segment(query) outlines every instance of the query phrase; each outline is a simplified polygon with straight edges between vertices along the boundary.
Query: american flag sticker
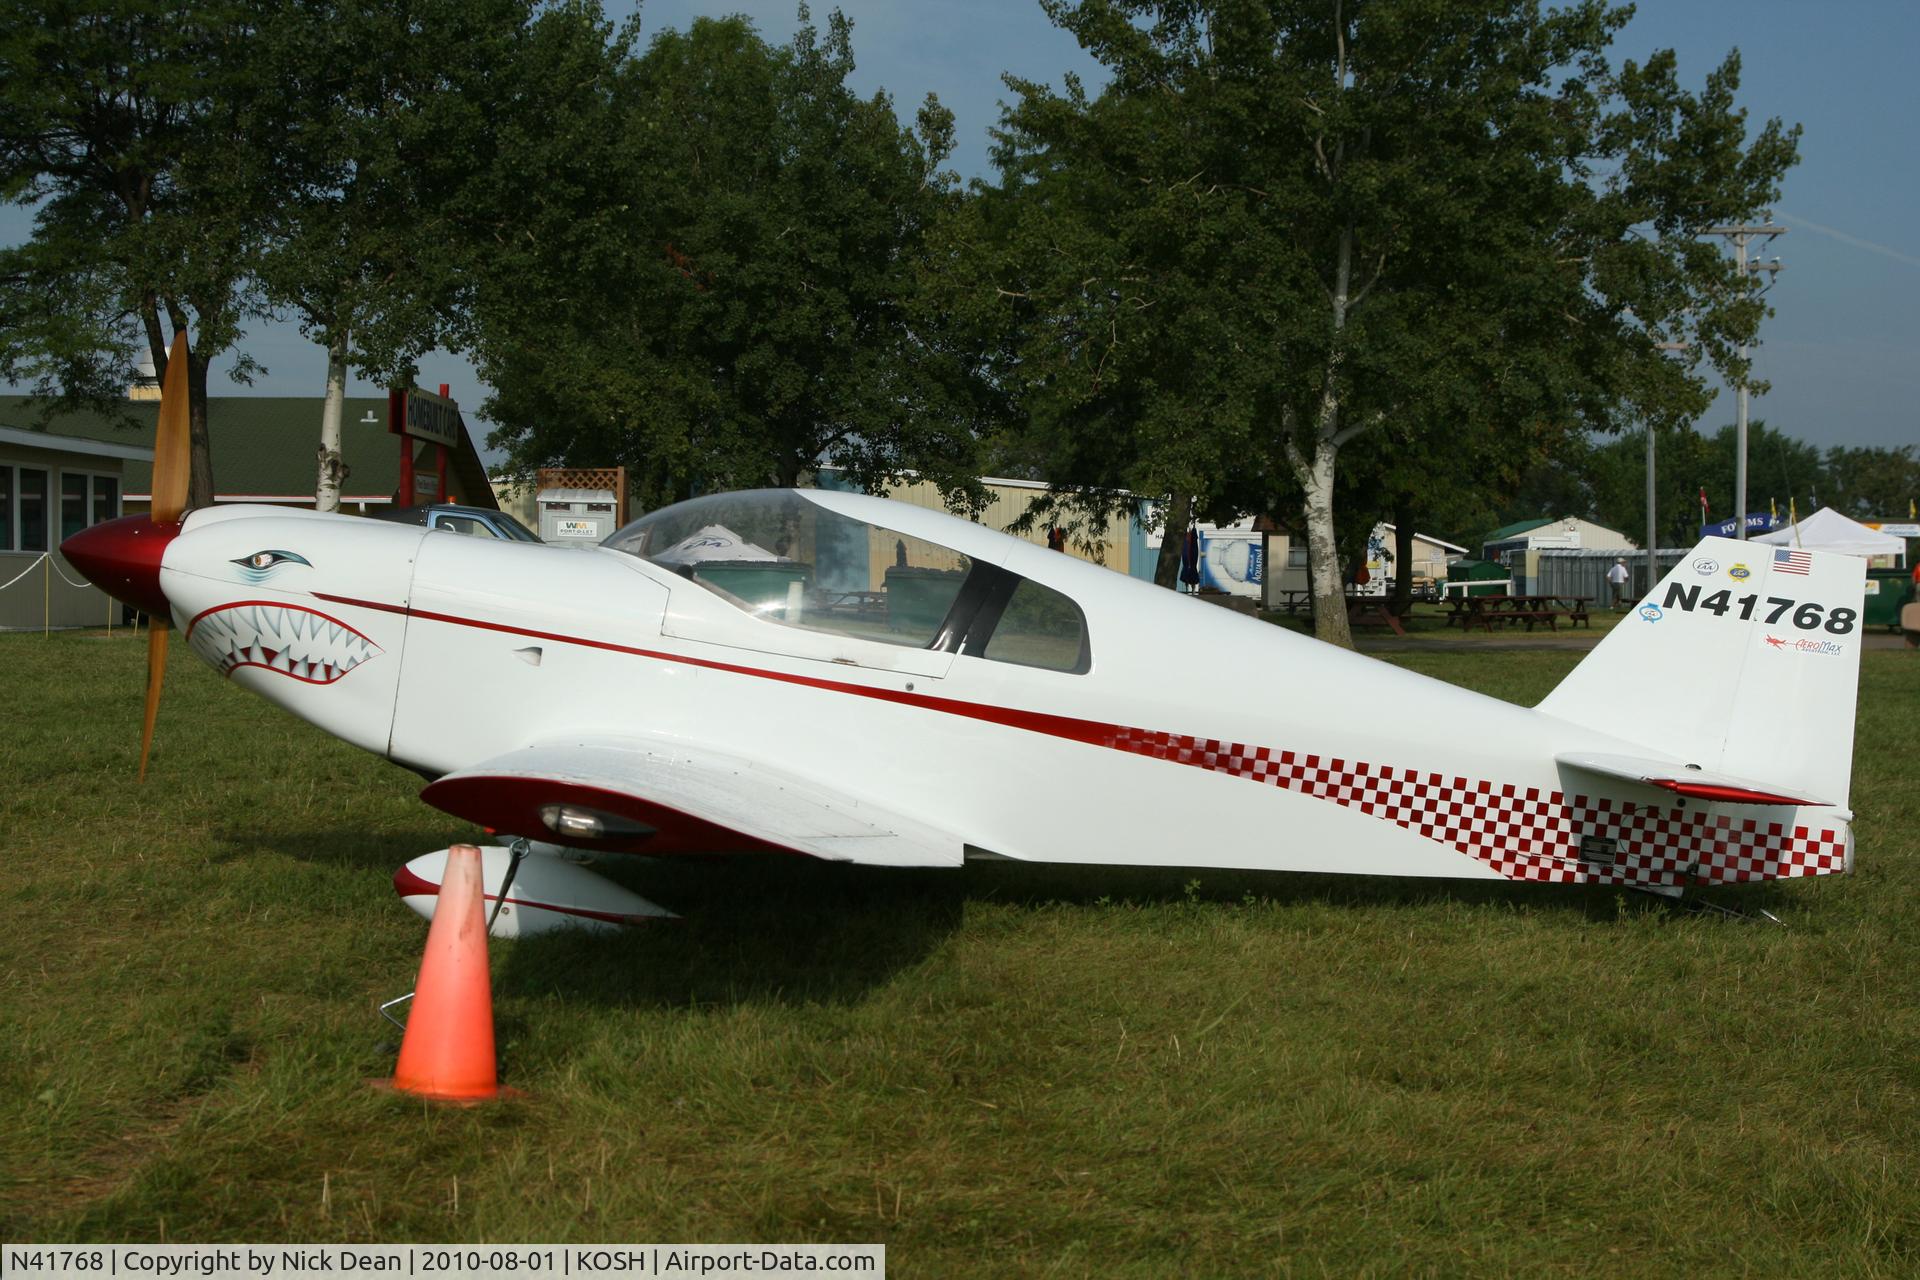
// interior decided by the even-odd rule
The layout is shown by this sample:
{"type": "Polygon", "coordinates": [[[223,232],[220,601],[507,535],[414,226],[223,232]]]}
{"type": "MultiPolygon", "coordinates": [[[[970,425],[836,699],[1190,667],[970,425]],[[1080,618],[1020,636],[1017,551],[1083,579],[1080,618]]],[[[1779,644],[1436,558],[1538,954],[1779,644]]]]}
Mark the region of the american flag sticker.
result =
{"type": "Polygon", "coordinates": [[[1803,550],[1794,550],[1780,549],[1775,551],[1773,565],[1777,572],[1804,576],[1809,574],[1811,567],[1811,553],[1803,550]]]}

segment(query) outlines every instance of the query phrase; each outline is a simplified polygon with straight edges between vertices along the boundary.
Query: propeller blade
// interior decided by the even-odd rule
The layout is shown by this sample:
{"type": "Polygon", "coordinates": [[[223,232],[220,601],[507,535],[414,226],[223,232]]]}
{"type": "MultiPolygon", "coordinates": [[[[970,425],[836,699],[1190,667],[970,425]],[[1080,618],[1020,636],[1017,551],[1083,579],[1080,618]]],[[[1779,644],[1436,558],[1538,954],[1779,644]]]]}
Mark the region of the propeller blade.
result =
{"type": "Polygon", "coordinates": [[[144,781],[156,720],[166,665],[170,625],[155,616],[149,619],[148,672],[138,780],[144,781]]]}
{"type": "MultiPolygon", "coordinates": [[[[188,501],[191,464],[189,393],[189,344],[185,328],[176,331],[163,382],[155,441],[151,491],[150,518],[155,521],[179,521],[183,515],[188,501]]],[[[170,623],[164,616],[150,615],[148,671],[138,780],[144,782],[165,674],[170,623]]]]}
{"type": "Polygon", "coordinates": [[[191,459],[188,371],[189,347],[186,332],[182,329],[176,333],[164,376],[154,451],[150,516],[155,521],[177,521],[182,517],[188,500],[191,459]]]}

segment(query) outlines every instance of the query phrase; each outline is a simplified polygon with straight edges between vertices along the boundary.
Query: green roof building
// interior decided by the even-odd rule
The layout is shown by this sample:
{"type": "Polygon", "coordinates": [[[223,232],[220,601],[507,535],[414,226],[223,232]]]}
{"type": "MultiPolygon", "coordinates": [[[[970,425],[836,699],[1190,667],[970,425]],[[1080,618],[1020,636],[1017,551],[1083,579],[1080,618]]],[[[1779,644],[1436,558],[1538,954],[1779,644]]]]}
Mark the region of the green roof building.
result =
{"type": "MultiPolygon", "coordinates": [[[[216,501],[312,505],[317,478],[319,429],[323,402],[317,397],[209,397],[208,425],[216,501]]],[[[463,421],[458,446],[449,450],[445,495],[434,496],[432,449],[388,430],[388,401],[383,397],[348,397],[343,417],[342,451],[347,470],[341,489],[341,510],[363,512],[372,507],[441,500],[493,508],[497,506],[484,466],[463,421]],[[403,440],[417,447],[416,480],[428,490],[405,499],[399,494],[403,440]]],[[[19,440],[29,431],[144,450],[150,459],[157,419],[158,401],[134,399],[115,414],[83,412],[58,414],[42,425],[42,405],[23,396],[0,397],[0,427],[19,440]]],[[[124,500],[128,512],[144,511],[150,495],[151,462],[129,458],[124,462],[124,500]]]]}

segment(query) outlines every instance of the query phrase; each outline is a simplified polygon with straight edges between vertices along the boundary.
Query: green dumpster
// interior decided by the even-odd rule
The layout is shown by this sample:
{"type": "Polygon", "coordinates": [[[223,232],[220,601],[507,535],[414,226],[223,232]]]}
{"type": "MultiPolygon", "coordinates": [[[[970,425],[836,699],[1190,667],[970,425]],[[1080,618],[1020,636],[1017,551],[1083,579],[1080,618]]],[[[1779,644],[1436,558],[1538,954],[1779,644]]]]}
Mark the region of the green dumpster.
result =
{"type": "Polygon", "coordinates": [[[1447,579],[1450,584],[1463,582],[1477,584],[1464,587],[1449,587],[1448,595],[1462,594],[1478,596],[1509,595],[1506,584],[1511,578],[1511,571],[1497,562],[1467,559],[1453,562],[1448,568],[1447,579]]]}
{"type": "Polygon", "coordinates": [[[1913,600],[1913,586],[1907,569],[1869,569],[1865,586],[1864,608],[1861,622],[1864,627],[1884,626],[1894,630],[1899,628],[1901,606],[1913,600]]]}
{"type": "Polygon", "coordinates": [[[788,620],[786,613],[793,586],[798,583],[803,590],[811,570],[810,565],[793,561],[777,560],[715,560],[695,563],[693,567],[695,578],[744,601],[752,612],[776,620],[788,620]]]}
{"type": "Polygon", "coordinates": [[[928,568],[893,566],[885,571],[884,582],[889,628],[922,642],[934,639],[966,575],[963,570],[943,570],[928,568]]]}

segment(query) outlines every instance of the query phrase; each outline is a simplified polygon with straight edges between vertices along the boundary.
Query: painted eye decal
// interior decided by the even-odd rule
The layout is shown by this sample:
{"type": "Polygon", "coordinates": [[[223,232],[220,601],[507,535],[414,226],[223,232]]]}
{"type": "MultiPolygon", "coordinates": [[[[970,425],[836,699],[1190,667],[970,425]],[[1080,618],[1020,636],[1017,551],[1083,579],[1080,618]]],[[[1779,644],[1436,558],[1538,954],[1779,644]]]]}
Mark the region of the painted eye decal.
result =
{"type": "Polygon", "coordinates": [[[230,561],[239,567],[242,577],[251,582],[258,582],[263,580],[282,564],[296,564],[311,567],[310,562],[300,555],[289,551],[273,549],[265,549],[230,561]]]}

